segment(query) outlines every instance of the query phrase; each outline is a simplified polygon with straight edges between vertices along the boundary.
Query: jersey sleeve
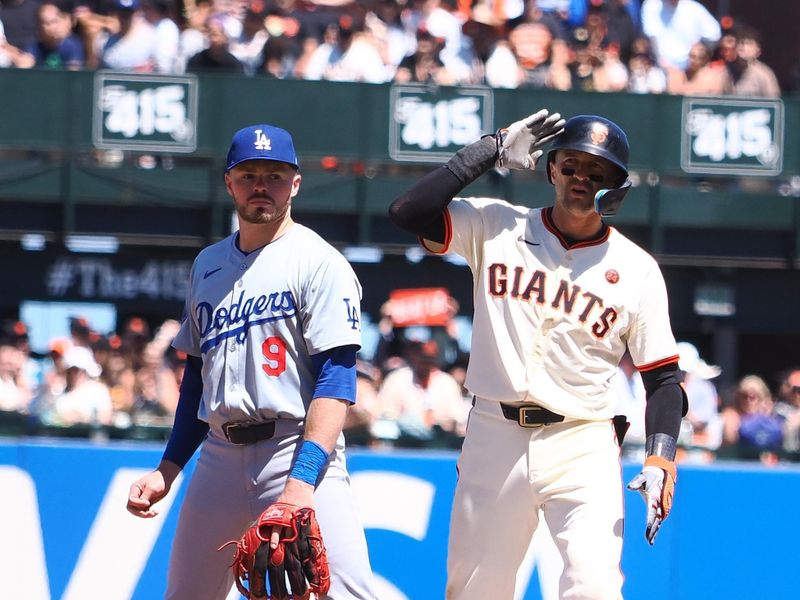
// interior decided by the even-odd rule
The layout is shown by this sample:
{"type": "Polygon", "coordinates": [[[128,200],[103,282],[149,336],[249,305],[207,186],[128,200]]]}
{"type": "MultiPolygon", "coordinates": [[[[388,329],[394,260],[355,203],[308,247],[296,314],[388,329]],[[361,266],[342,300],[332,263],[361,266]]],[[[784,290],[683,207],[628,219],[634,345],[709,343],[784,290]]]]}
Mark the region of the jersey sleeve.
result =
{"type": "Polygon", "coordinates": [[[201,349],[200,351],[201,339],[200,333],[197,327],[196,320],[191,318],[192,306],[192,300],[195,278],[195,274],[197,267],[197,260],[195,260],[190,273],[188,290],[184,305],[180,328],[172,343],[173,347],[190,355],[195,356],[201,356],[201,349]]]}
{"type": "Polygon", "coordinates": [[[484,235],[484,223],[481,210],[482,202],[477,199],[455,198],[449,204],[444,213],[445,227],[445,244],[437,244],[429,240],[421,240],[422,246],[431,253],[438,254],[444,254],[451,252],[462,256],[472,268],[479,262],[479,251],[484,235]]]}
{"type": "Polygon", "coordinates": [[[661,272],[656,263],[652,261],[642,282],[642,291],[637,312],[632,323],[627,342],[634,363],[640,371],[648,371],[678,360],[678,350],[670,324],[666,286],[661,272]]]}
{"type": "Polygon", "coordinates": [[[332,252],[319,266],[305,287],[300,305],[301,316],[308,353],[313,355],[335,347],[352,345],[361,348],[360,312],[361,286],[352,268],[343,256],[337,252],[332,252]]]}

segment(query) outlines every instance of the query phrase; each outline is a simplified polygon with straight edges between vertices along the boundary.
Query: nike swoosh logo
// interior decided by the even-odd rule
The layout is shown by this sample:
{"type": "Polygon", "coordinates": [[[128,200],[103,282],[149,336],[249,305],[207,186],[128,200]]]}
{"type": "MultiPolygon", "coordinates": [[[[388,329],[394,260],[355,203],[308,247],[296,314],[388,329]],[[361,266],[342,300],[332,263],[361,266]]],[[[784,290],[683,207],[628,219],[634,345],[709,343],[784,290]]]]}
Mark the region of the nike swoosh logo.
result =
{"type": "Polygon", "coordinates": [[[533,246],[539,246],[540,244],[541,243],[532,242],[526,239],[522,236],[521,235],[518,239],[518,241],[523,241],[527,244],[533,246]]]}
{"type": "Polygon", "coordinates": [[[207,271],[206,271],[203,277],[203,279],[206,279],[217,272],[221,270],[221,268],[222,267],[207,271]]]}

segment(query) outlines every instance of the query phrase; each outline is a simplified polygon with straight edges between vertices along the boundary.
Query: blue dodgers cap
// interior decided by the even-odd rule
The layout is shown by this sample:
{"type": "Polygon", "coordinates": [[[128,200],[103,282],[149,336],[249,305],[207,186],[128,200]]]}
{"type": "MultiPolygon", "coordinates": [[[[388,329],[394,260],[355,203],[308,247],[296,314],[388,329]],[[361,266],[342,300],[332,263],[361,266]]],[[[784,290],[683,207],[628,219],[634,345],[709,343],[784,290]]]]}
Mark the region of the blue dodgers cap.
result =
{"type": "Polygon", "coordinates": [[[298,162],[291,135],[286,130],[266,124],[261,124],[243,128],[235,133],[227,156],[226,167],[226,173],[239,163],[250,160],[271,160],[283,162],[293,166],[299,168],[298,162]]]}

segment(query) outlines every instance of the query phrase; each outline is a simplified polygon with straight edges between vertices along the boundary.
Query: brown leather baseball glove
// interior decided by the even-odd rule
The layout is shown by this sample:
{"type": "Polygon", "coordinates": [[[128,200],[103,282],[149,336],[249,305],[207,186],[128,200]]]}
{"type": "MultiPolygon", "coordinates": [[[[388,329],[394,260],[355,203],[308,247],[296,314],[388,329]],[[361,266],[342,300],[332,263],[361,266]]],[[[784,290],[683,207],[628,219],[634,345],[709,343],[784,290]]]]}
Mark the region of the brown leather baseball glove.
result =
{"type": "Polygon", "coordinates": [[[318,597],[327,593],[330,586],[330,573],[325,549],[314,510],[307,507],[302,508],[284,503],[274,503],[265,510],[239,541],[233,540],[223,545],[219,550],[231,544],[237,544],[232,567],[237,587],[242,595],[249,599],[290,600],[308,600],[312,592],[318,597]],[[274,526],[282,528],[278,547],[272,551],[268,543],[274,526]]]}

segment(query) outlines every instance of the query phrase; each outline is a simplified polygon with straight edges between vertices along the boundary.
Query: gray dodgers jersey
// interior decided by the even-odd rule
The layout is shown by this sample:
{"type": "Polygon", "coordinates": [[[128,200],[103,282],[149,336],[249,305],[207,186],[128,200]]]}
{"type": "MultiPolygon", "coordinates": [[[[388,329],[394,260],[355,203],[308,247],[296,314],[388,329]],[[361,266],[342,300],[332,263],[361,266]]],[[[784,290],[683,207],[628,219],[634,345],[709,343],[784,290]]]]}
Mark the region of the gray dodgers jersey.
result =
{"type": "Polygon", "coordinates": [[[314,354],[344,345],[360,345],[360,308],[361,286],[350,265],[342,255],[312,230],[295,223],[279,239],[249,254],[241,253],[236,244],[237,233],[202,250],[193,264],[182,326],[173,343],[175,348],[202,358],[203,395],[197,417],[217,427],[228,421],[259,420],[280,417],[304,419],[316,384],[311,358],[314,354]]]}

